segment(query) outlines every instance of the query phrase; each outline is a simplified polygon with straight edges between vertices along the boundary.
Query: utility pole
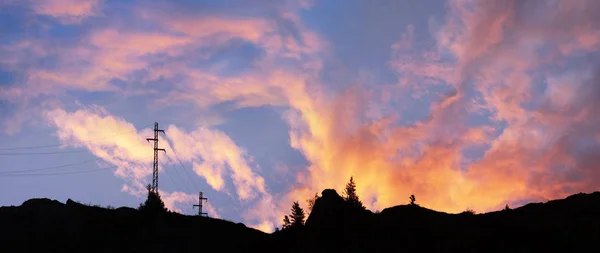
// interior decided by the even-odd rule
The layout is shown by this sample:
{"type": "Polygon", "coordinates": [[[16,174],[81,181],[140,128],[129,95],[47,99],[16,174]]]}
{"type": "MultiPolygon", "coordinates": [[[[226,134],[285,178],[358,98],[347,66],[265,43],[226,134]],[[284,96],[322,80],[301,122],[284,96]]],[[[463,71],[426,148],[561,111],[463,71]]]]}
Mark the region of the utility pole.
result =
{"type": "Polygon", "coordinates": [[[158,193],[158,151],[162,151],[166,153],[165,149],[158,148],[158,141],[159,143],[158,135],[161,131],[164,135],[164,130],[160,130],[158,127],[158,123],[156,122],[155,121],[154,128],[154,138],[147,138],[147,142],[154,141],[154,156],[153,171],[151,189],[153,192],[158,193]]]}
{"type": "Polygon", "coordinates": [[[199,192],[199,200],[198,205],[193,205],[193,208],[197,207],[199,208],[198,215],[201,216],[208,216],[207,213],[203,213],[202,210],[203,206],[202,201],[208,201],[206,200],[208,199],[203,197],[203,192],[199,192]]]}

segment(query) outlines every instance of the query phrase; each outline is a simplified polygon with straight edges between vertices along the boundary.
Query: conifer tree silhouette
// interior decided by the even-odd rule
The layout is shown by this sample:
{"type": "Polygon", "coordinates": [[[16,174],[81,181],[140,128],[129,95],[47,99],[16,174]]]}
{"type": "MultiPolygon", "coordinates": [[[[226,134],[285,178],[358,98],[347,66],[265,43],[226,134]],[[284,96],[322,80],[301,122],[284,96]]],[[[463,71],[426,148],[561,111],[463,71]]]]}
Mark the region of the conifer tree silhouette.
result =
{"type": "Polygon", "coordinates": [[[293,205],[291,211],[292,211],[291,218],[291,226],[295,227],[299,226],[303,226],[305,221],[305,215],[304,211],[300,206],[298,202],[296,200],[293,205]]]}
{"type": "Polygon", "coordinates": [[[291,226],[291,222],[288,216],[289,215],[285,215],[283,219],[283,223],[282,228],[283,229],[289,228],[291,226]]]}
{"type": "Polygon", "coordinates": [[[353,179],[353,177],[351,177],[349,181],[346,185],[344,193],[345,193],[344,200],[352,207],[358,209],[364,209],[363,203],[360,200],[356,192],[356,185],[353,179]]]}
{"type": "Polygon", "coordinates": [[[158,192],[155,192],[151,190],[151,186],[147,185],[146,187],[148,191],[148,196],[145,202],[141,204],[140,205],[138,209],[143,212],[154,213],[160,213],[167,212],[167,209],[158,192]]]}
{"type": "Polygon", "coordinates": [[[315,193],[314,197],[311,198],[307,200],[308,208],[311,213],[312,211],[312,210],[316,201],[319,198],[318,193],[315,193]]]}

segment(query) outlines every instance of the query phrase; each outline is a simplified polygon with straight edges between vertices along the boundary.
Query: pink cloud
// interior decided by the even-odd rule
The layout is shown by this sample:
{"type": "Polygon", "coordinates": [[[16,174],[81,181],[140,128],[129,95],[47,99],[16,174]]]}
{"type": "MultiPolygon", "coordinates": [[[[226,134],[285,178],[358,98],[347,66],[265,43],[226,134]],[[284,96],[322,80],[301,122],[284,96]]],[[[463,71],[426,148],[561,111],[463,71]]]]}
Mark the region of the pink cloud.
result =
{"type": "Polygon", "coordinates": [[[103,0],[44,0],[42,1],[34,1],[31,3],[34,11],[36,14],[52,16],[66,23],[79,23],[83,19],[90,16],[95,16],[100,14],[99,10],[103,0]]]}
{"type": "MultiPolygon", "coordinates": [[[[177,80],[169,93],[157,102],[192,103],[202,110],[223,102],[232,102],[236,108],[269,105],[287,107],[284,117],[290,127],[289,136],[291,146],[301,152],[309,163],[305,171],[294,173],[293,185],[280,194],[270,194],[264,178],[253,168],[249,153],[223,132],[204,124],[189,132],[177,126],[168,126],[167,135],[183,161],[192,163],[195,174],[203,177],[213,189],[229,194],[231,186],[240,201],[256,200],[243,216],[252,226],[270,230],[279,223],[293,201],[306,199],[325,188],[341,189],[351,175],[358,183],[358,192],[369,209],[379,209],[406,202],[407,196],[415,194],[423,206],[450,212],[458,212],[469,206],[479,211],[492,210],[523,199],[537,200],[562,197],[571,192],[593,190],[599,179],[594,156],[598,143],[588,143],[598,138],[598,62],[593,58],[576,71],[569,67],[582,53],[598,50],[597,1],[534,2],[452,1],[448,3],[449,11],[444,26],[433,34],[437,44],[430,48],[419,48],[411,25],[399,41],[390,46],[392,57],[388,65],[398,73],[400,85],[384,87],[390,92],[381,103],[365,103],[374,93],[357,84],[339,94],[331,93],[329,84],[318,78],[330,46],[318,34],[307,29],[293,10],[280,10],[280,15],[298,29],[296,36],[290,35],[274,22],[263,18],[205,17],[168,17],[149,12],[142,17],[156,22],[166,30],[160,33],[136,32],[113,28],[92,31],[82,44],[60,50],[57,71],[35,67],[28,70],[29,90],[11,89],[11,94],[42,92],[49,95],[58,90],[120,91],[108,82],[113,79],[134,80],[132,72],[145,71],[142,83],[159,80],[177,80]],[[253,62],[249,71],[240,76],[226,77],[190,67],[185,58],[205,59],[213,53],[193,54],[200,49],[216,49],[234,39],[250,42],[265,52],[265,57],[253,62]],[[403,126],[397,122],[407,115],[394,112],[372,112],[372,107],[385,108],[388,104],[404,102],[402,94],[408,88],[414,98],[424,94],[436,95],[425,118],[403,126]],[[485,147],[482,158],[466,158],[463,153],[473,147],[485,147]],[[490,115],[482,125],[474,126],[469,122],[472,115],[490,115]],[[434,94],[436,88],[444,88],[444,93],[434,94]],[[534,10],[550,14],[538,16],[534,10]],[[500,122],[504,127],[491,127],[500,122]]],[[[46,118],[54,126],[60,139],[68,145],[72,141],[93,141],[83,146],[108,163],[119,166],[116,175],[129,181],[125,190],[133,194],[139,191],[149,173],[147,145],[141,142],[151,130],[137,131],[131,124],[98,108],[85,108],[73,112],[57,109],[46,111],[46,118]],[[114,131],[126,131],[122,138],[96,142],[97,136],[114,131]],[[95,125],[107,125],[106,129],[96,130],[95,125]]],[[[12,46],[45,55],[58,54],[42,43],[24,42],[12,46]]],[[[165,193],[169,207],[192,201],[191,196],[181,193],[165,193]]],[[[2,62],[16,68],[34,59],[15,53],[2,62]]]]}
{"type": "MultiPolygon", "coordinates": [[[[595,106],[578,86],[591,82],[584,78],[572,80],[568,88],[557,88],[551,97],[563,112],[532,107],[528,103],[545,100],[531,90],[538,88],[532,73],[546,73],[541,67],[548,63],[536,55],[537,38],[546,39],[545,43],[552,46],[569,44],[568,37],[577,38],[577,33],[568,34],[568,30],[561,31],[565,36],[554,33],[525,33],[534,26],[549,32],[554,20],[545,20],[540,24],[524,24],[519,15],[539,6],[522,6],[515,2],[498,3],[486,2],[452,1],[448,22],[437,34],[438,47],[421,55],[408,52],[407,36],[393,48],[395,57],[391,65],[403,73],[411,72],[426,78],[412,79],[417,84],[427,84],[427,77],[433,76],[441,83],[458,89],[432,104],[428,118],[411,126],[393,127],[384,121],[376,123],[376,131],[362,129],[374,129],[360,119],[366,108],[358,105],[360,96],[341,95],[335,98],[309,91],[304,84],[288,88],[290,106],[298,112],[289,114],[291,145],[302,152],[311,163],[307,173],[298,178],[300,184],[310,189],[307,194],[327,187],[340,188],[352,174],[359,183],[358,190],[369,207],[380,208],[404,202],[404,197],[414,193],[421,198],[426,205],[435,209],[458,212],[469,206],[482,210],[491,210],[520,199],[541,199],[564,197],[567,192],[588,189],[596,179],[592,177],[582,181],[572,181],[572,175],[595,175],[587,170],[570,169],[558,171],[551,168],[577,163],[579,159],[563,151],[565,144],[574,145],[576,141],[593,138],[598,130],[588,116],[592,117],[590,106],[595,106]],[[498,132],[489,126],[475,127],[466,125],[466,112],[477,113],[476,108],[492,111],[491,121],[506,121],[509,125],[498,132]],[[471,145],[490,144],[483,158],[463,165],[462,151],[471,145]],[[467,96],[468,89],[475,89],[481,96],[484,107],[472,107],[467,96]],[[438,62],[439,55],[449,53],[456,58],[455,62],[438,62]],[[579,128],[578,135],[566,130],[574,127],[579,128]],[[474,80],[474,86],[465,85],[468,79],[474,80]],[[575,142],[555,142],[567,138],[575,142]],[[588,102],[580,101],[583,94],[588,102]]],[[[300,76],[287,76],[289,83],[304,83],[300,76]]]]}

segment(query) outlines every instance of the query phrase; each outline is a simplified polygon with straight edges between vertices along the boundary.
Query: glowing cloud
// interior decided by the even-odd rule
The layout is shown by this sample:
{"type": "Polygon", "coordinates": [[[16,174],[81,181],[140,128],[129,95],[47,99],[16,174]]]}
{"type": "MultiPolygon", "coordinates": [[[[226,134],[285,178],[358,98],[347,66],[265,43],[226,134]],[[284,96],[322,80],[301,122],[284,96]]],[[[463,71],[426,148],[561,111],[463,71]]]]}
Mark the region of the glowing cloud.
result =
{"type": "MultiPolygon", "coordinates": [[[[45,113],[46,119],[57,128],[57,136],[65,146],[84,147],[105,162],[97,164],[102,167],[116,166],[117,170],[113,173],[127,182],[122,190],[138,197],[143,198],[146,192],[144,186],[152,172],[151,168],[152,154],[148,150],[149,145],[145,141],[145,136],[151,136],[151,129],[145,129],[138,132],[133,125],[123,119],[112,116],[103,107],[93,106],[83,108],[71,113],[61,109],[50,110],[45,113]]],[[[180,212],[175,203],[194,203],[195,197],[186,193],[174,192],[170,193],[161,191],[166,205],[171,210],[180,212]]]]}
{"type": "MultiPolygon", "coordinates": [[[[408,196],[414,194],[421,205],[446,212],[459,212],[468,207],[482,212],[520,203],[562,197],[575,192],[596,190],[600,181],[597,155],[600,150],[600,61],[597,55],[600,48],[600,1],[489,1],[449,0],[439,26],[431,18],[429,30],[418,25],[403,24],[394,41],[385,42],[390,57],[381,61],[379,67],[397,74],[383,82],[377,72],[356,68],[358,79],[342,84],[336,77],[355,70],[350,64],[340,63],[338,40],[310,29],[300,11],[310,11],[318,2],[283,2],[246,15],[240,10],[221,10],[201,15],[186,9],[192,7],[169,2],[155,2],[132,7],[128,22],[89,28],[77,41],[63,44],[44,38],[19,38],[0,45],[2,69],[20,74],[23,80],[19,84],[0,88],[0,99],[21,105],[19,111],[24,111],[39,99],[45,102],[69,92],[105,92],[110,97],[148,95],[142,103],[156,103],[169,110],[192,112],[208,124],[188,126],[171,124],[166,129],[166,139],[179,156],[167,151],[166,160],[173,164],[180,157],[207,186],[242,205],[242,217],[249,225],[269,231],[278,225],[293,201],[303,201],[326,188],[341,189],[351,176],[356,180],[358,194],[369,209],[380,209],[408,202],[408,196]],[[218,127],[227,120],[220,112],[248,107],[276,108],[288,126],[290,146],[303,155],[308,165],[297,171],[287,170],[290,184],[281,189],[272,189],[267,172],[252,159],[253,150],[240,147],[232,134],[218,127]],[[243,67],[235,66],[221,52],[252,51],[252,56],[243,57],[243,67]],[[128,26],[129,21],[146,27],[128,26]]],[[[151,154],[143,140],[152,134],[150,128],[138,131],[125,118],[115,117],[99,106],[84,107],[70,113],[58,102],[53,106],[36,107],[57,131],[58,138],[67,146],[84,147],[106,163],[119,167],[114,174],[126,181],[123,191],[136,195],[144,195],[143,183],[150,174],[151,154]],[[124,133],[118,138],[97,138],[115,133],[124,133]]],[[[35,8],[36,13],[64,20],[78,20],[98,14],[100,2],[84,1],[67,8],[68,1],[47,1],[35,8]]],[[[195,197],[182,192],[164,192],[165,202],[174,209],[178,203],[195,202],[195,197]]],[[[219,209],[209,206],[209,210],[214,216],[219,209]]],[[[15,130],[26,117],[10,128],[15,130]]]]}
{"type": "Polygon", "coordinates": [[[182,161],[194,161],[194,171],[200,176],[204,177],[210,186],[219,191],[224,190],[224,175],[229,174],[236,188],[236,192],[240,200],[252,199],[258,195],[267,194],[264,179],[260,176],[253,172],[246,158],[246,151],[240,148],[226,135],[219,131],[201,127],[187,134],[172,124],[166,129],[166,133],[173,144],[173,148],[180,154],[182,161]]]}
{"type": "MultiPolygon", "coordinates": [[[[587,87],[575,90],[567,88],[563,96],[584,98],[575,104],[568,104],[569,99],[555,97],[561,108],[546,109],[544,97],[535,98],[531,91],[532,70],[542,71],[543,63],[533,58],[537,45],[526,47],[513,45],[541,41],[557,47],[579,43],[578,50],[598,50],[590,47],[595,39],[585,39],[591,43],[580,43],[581,30],[550,32],[557,21],[544,19],[542,23],[525,23],[514,13],[529,13],[528,8],[553,8],[542,4],[529,6],[510,1],[495,4],[491,2],[451,1],[448,23],[437,32],[438,44],[432,51],[407,57],[404,51],[411,50],[412,27],[401,41],[393,46],[394,56],[391,66],[403,73],[413,72],[421,78],[403,81],[415,87],[428,85],[427,79],[432,77],[436,82],[455,89],[432,104],[427,119],[405,126],[393,126],[387,118],[372,122],[359,120],[367,113],[360,95],[347,94],[329,98],[319,94],[294,90],[289,103],[297,112],[290,118],[292,146],[299,149],[312,164],[307,173],[299,178],[302,188],[308,190],[295,198],[301,200],[324,188],[330,187],[340,189],[349,177],[353,175],[358,184],[358,192],[368,207],[378,209],[405,202],[410,194],[416,194],[425,206],[456,213],[470,207],[484,211],[499,208],[506,203],[562,197],[570,192],[588,190],[598,180],[591,171],[583,169],[571,170],[580,158],[564,152],[567,139],[571,149],[577,149],[576,144],[586,139],[591,140],[598,130],[587,116],[591,116],[589,106],[595,106],[591,99],[597,88],[590,85],[598,80],[581,73],[581,78],[570,79],[569,87],[587,87]],[[490,125],[477,126],[469,124],[469,118],[480,114],[482,109],[492,113],[487,122],[504,121],[509,125],[500,129],[490,125]],[[465,158],[462,153],[476,146],[488,148],[481,159],[473,160],[465,158]],[[439,56],[451,52],[455,62],[439,62],[439,56]],[[471,103],[474,98],[483,102],[483,107],[471,103]],[[529,101],[538,103],[542,106],[531,109],[529,101]],[[467,97],[475,89],[481,97],[467,97]],[[576,174],[589,176],[573,181],[576,174]],[[582,127],[576,134],[566,130],[582,127]],[[527,33],[535,28],[547,32],[527,33]],[[510,32],[512,36],[506,39],[504,34],[510,32]],[[576,120],[567,120],[571,114],[576,120]]],[[[574,12],[559,12],[560,16],[582,22],[574,26],[590,28],[585,34],[596,34],[597,29],[585,18],[578,19],[574,12]]],[[[588,71],[597,72],[597,60],[588,71]]]]}
{"type": "Polygon", "coordinates": [[[46,0],[44,1],[33,1],[32,6],[35,13],[42,15],[46,15],[54,17],[66,23],[77,23],[86,17],[100,14],[98,10],[102,2],[101,0],[46,0]]]}

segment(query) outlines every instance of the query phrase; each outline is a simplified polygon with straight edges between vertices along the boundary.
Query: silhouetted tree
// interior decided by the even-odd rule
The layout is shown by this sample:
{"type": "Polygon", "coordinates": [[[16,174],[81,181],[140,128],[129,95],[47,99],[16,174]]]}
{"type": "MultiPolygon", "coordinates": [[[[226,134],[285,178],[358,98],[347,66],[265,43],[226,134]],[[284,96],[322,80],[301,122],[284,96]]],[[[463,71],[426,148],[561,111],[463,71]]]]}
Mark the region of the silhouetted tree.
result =
{"type": "Polygon", "coordinates": [[[410,205],[416,205],[416,199],[414,195],[412,195],[408,198],[410,199],[410,205]]]}
{"type": "Polygon", "coordinates": [[[505,211],[511,210],[511,209],[507,203],[505,207],[504,210],[505,211]]]}
{"type": "Polygon", "coordinates": [[[474,209],[468,208],[462,213],[465,214],[474,215],[477,213],[473,210],[474,209]]]}
{"type": "Polygon", "coordinates": [[[285,215],[283,219],[283,223],[282,228],[283,229],[289,228],[291,226],[291,222],[288,216],[289,215],[285,215]]]}
{"type": "Polygon", "coordinates": [[[351,177],[345,188],[345,195],[344,197],[346,202],[350,204],[350,206],[351,206],[358,209],[364,209],[364,207],[358,196],[356,192],[356,185],[354,181],[353,182],[353,177],[351,177]]]}
{"type": "Polygon", "coordinates": [[[312,210],[316,201],[316,199],[318,199],[319,198],[318,193],[319,192],[315,193],[314,197],[308,199],[307,201],[308,207],[310,212],[312,212],[312,210]]]}
{"type": "Polygon", "coordinates": [[[305,219],[305,215],[304,211],[300,206],[298,202],[296,200],[293,205],[291,211],[292,211],[291,218],[291,226],[295,227],[304,225],[305,219]]]}
{"type": "Polygon", "coordinates": [[[141,211],[151,213],[160,213],[167,212],[167,209],[158,192],[155,192],[151,190],[151,186],[147,184],[148,195],[147,199],[144,203],[140,204],[139,208],[137,208],[141,211]]]}

